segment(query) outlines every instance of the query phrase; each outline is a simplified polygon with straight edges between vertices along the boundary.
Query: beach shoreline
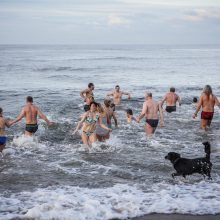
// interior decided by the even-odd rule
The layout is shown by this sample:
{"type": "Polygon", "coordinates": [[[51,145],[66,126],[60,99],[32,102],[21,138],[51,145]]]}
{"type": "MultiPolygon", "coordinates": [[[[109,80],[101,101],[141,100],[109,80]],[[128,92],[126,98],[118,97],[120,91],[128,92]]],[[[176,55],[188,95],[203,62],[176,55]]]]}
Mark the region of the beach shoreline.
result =
{"type": "Polygon", "coordinates": [[[203,215],[199,215],[181,214],[159,214],[155,213],[157,214],[148,214],[143,216],[132,218],[132,220],[216,220],[220,219],[220,214],[213,215],[211,214],[203,215]]]}

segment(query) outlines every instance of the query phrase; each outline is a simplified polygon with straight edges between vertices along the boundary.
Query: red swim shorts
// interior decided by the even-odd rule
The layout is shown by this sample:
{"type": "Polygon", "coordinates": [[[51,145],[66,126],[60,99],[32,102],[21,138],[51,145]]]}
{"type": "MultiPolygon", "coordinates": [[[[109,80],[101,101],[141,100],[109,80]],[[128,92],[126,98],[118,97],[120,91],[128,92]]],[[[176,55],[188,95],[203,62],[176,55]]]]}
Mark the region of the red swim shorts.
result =
{"type": "Polygon", "coordinates": [[[208,120],[212,120],[213,118],[214,112],[206,112],[202,111],[201,115],[201,119],[208,120]]]}

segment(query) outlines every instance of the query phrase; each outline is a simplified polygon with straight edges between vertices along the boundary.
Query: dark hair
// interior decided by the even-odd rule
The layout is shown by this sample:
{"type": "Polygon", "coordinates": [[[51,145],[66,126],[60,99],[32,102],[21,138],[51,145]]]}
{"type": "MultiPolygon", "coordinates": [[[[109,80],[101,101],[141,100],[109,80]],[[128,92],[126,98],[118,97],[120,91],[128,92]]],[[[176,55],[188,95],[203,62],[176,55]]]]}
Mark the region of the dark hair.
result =
{"type": "Polygon", "coordinates": [[[93,83],[89,83],[88,86],[88,88],[90,88],[95,85],[93,83]]]}
{"type": "Polygon", "coordinates": [[[147,92],[147,97],[151,97],[152,99],[152,93],[150,91],[148,94],[147,92]]]}
{"type": "Polygon", "coordinates": [[[170,92],[175,92],[175,88],[173,87],[171,87],[170,90],[170,92]]]}
{"type": "Polygon", "coordinates": [[[27,99],[26,97],[27,102],[33,103],[33,97],[31,96],[27,96],[27,99]]]}
{"type": "Polygon", "coordinates": [[[120,88],[120,86],[118,85],[116,85],[115,88],[120,88]]]}
{"type": "Polygon", "coordinates": [[[198,101],[197,97],[194,97],[193,99],[193,103],[197,103],[198,101]]]}
{"type": "Polygon", "coordinates": [[[106,107],[110,107],[111,103],[111,100],[106,99],[105,98],[104,103],[106,107]]]}
{"type": "Polygon", "coordinates": [[[132,109],[128,109],[126,110],[127,114],[132,115],[133,115],[133,113],[132,109]]]}
{"type": "Polygon", "coordinates": [[[210,85],[206,85],[203,90],[204,93],[209,96],[210,95],[212,95],[212,89],[210,85]]]}
{"type": "Polygon", "coordinates": [[[90,103],[90,108],[93,103],[97,108],[100,104],[94,101],[90,103]]]}
{"type": "Polygon", "coordinates": [[[0,114],[2,114],[3,110],[0,106],[0,114]]]}

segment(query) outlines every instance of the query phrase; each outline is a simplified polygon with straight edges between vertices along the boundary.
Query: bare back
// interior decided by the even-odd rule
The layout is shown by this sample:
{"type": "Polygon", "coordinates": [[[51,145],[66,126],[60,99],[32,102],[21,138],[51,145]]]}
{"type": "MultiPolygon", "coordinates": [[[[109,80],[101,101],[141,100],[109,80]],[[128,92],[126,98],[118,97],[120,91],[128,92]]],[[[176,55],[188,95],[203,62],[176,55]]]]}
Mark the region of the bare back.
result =
{"type": "Polygon", "coordinates": [[[209,96],[204,93],[203,93],[201,97],[200,98],[200,102],[202,103],[200,103],[202,107],[202,110],[206,112],[214,112],[214,109],[216,97],[213,95],[209,95],[209,96]]]}
{"type": "Polygon", "coordinates": [[[148,100],[145,102],[146,106],[146,114],[145,114],[147,119],[158,119],[159,104],[155,101],[153,100],[148,100]]]}
{"type": "Polygon", "coordinates": [[[23,111],[24,109],[24,115],[26,119],[26,124],[37,124],[38,106],[37,108],[36,106],[32,104],[28,104],[24,107],[23,111]]]}
{"type": "Polygon", "coordinates": [[[5,134],[5,126],[6,122],[4,118],[2,117],[0,117],[0,136],[4,136],[5,134]]]}
{"type": "Polygon", "coordinates": [[[165,98],[166,102],[166,105],[169,106],[176,106],[176,102],[178,101],[178,95],[177,94],[173,92],[168,92],[170,93],[167,93],[165,98]]]}

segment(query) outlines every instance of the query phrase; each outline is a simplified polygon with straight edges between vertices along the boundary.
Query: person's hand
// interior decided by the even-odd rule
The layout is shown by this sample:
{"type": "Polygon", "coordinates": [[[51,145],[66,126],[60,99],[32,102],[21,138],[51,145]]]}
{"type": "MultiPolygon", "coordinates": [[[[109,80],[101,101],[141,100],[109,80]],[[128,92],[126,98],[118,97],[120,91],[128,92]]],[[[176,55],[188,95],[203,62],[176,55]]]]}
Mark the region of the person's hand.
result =
{"type": "Polygon", "coordinates": [[[112,129],[108,129],[109,132],[112,132],[112,129]]]}
{"type": "Polygon", "coordinates": [[[48,122],[48,125],[49,127],[54,125],[56,123],[52,122],[48,122]]]}
{"type": "Polygon", "coordinates": [[[140,119],[138,117],[136,120],[137,123],[140,123],[140,119]]]}
{"type": "Polygon", "coordinates": [[[15,123],[13,121],[9,121],[8,124],[9,128],[10,127],[15,123]]]}
{"type": "Polygon", "coordinates": [[[193,115],[193,119],[195,119],[197,116],[198,115],[194,113],[193,115]]]}

